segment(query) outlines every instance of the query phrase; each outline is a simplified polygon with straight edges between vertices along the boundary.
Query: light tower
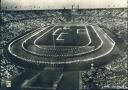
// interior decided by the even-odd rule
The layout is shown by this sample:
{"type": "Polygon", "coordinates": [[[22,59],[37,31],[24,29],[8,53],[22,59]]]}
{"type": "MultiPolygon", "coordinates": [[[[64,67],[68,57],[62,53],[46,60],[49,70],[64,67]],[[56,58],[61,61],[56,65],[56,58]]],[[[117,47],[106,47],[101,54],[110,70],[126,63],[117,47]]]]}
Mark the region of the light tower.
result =
{"type": "Polygon", "coordinates": [[[79,9],[79,5],[77,5],[77,9],[79,9]]]}
{"type": "Polygon", "coordinates": [[[75,22],[75,18],[77,15],[77,10],[79,9],[79,5],[78,4],[75,8],[72,4],[72,11],[71,9],[72,17],[72,22],[74,23],[75,22]]]}

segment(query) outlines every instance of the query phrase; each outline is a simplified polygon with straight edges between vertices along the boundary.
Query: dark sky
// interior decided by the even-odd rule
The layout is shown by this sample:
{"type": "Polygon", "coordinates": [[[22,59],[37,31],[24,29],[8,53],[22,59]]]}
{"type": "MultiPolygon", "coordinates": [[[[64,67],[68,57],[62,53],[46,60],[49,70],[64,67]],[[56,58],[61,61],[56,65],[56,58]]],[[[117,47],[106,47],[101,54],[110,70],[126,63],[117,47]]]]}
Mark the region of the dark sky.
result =
{"type": "Polygon", "coordinates": [[[15,7],[18,9],[31,9],[29,8],[36,9],[50,9],[48,8],[53,9],[60,9],[64,7],[69,8],[71,8],[71,5],[77,6],[78,4],[80,7],[81,8],[109,8],[107,7],[114,8],[123,7],[127,7],[127,0],[1,0],[1,3],[3,10],[7,5],[8,9],[15,9],[15,7]]]}

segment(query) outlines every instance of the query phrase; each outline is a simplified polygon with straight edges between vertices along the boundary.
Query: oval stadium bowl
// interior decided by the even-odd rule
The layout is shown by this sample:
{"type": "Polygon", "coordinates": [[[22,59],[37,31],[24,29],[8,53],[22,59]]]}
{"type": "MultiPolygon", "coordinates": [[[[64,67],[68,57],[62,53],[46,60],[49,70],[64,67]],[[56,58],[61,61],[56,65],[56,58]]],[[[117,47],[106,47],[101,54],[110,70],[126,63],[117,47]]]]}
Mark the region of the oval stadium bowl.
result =
{"type": "Polygon", "coordinates": [[[22,36],[15,39],[11,42],[9,43],[7,48],[6,48],[5,52],[9,59],[14,62],[18,65],[25,68],[38,69],[40,70],[47,66],[54,67],[58,67],[62,68],[63,67],[65,71],[76,70],[82,70],[89,69],[92,63],[94,63],[94,67],[99,67],[108,63],[113,60],[117,56],[116,49],[116,44],[113,40],[113,39],[108,36],[103,30],[99,28],[100,29],[94,28],[97,26],[89,25],[60,25],[52,26],[54,25],[43,27],[36,30],[30,32],[22,36]]]}

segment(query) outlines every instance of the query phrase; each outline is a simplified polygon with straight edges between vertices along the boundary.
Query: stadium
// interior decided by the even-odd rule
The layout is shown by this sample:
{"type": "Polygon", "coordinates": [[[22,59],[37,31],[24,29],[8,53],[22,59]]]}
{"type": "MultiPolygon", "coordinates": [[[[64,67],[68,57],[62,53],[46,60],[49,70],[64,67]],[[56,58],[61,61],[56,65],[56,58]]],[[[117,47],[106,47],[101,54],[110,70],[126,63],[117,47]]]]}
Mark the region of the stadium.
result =
{"type": "Polygon", "coordinates": [[[3,10],[0,12],[2,17],[1,20],[1,26],[2,38],[0,43],[2,64],[2,79],[1,77],[2,85],[2,89],[5,90],[9,89],[10,90],[14,89],[19,90],[46,90],[53,89],[57,90],[76,89],[106,89],[111,89],[127,88],[127,63],[128,43],[127,34],[128,36],[127,27],[127,8],[116,8],[84,9],[80,9],[80,7],[75,7],[72,5],[71,9],[44,10],[19,10],[17,11],[3,10]],[[6,87],[6,81],[11,81],[11,87],[6,87]]]}
{"type": "MultiPolygon", "coordinates": [[[[99,32],[95,30],[93,26],[49,26],[47,27],[46,25],[45,29],[40,30],[31,34],[31,33],[15,40],[9,44],[8,48],[8,52],[12,55],[9,56],[13,58],[11,59],[14,60],[19,63],[23,63],[22,59],[28,63],[33,63],[37,66],[41,68],[47,65],[59,66],[61,65],[65,67],[75,66],[73,69],[77,66],[82,66],[81,68],[86,68],[84,67],[83,67],[81,63],[84,62],[91,62],[89,63],[96,62],[93,60],[97,59],[97,60],[109,54],[113,50],[115,46],[115,42],[104,32],[101,32],[99,29],[99,32]],[[96,39],[97,40],[92,40],[92,37],[96,39]],[[19,58],[19,62],[15,60],[18,60],[19,58]],[[106,50],[104,49],[105,47],[106,49],[106,50]],[[24,53],[24,55],[21,54],[24,53]],[[101,35],[102,35],[104,36],[100,36],[101,35]],[[108,44],[103,44],[106,43],[108,44]],[[20,54],[19,52],[20,50],[20,54]]],[[[29,65],[23,64],[24,65],[28,66],[29,65]]],[[[90,66],[88,65],[84,64],[86,65],[84,66],[90,66]]],[[[96,65],[98,66],[98,62],[96,65]]],[[[109,60],[105,61],[108,62],[108,61],[109,60]]]]}

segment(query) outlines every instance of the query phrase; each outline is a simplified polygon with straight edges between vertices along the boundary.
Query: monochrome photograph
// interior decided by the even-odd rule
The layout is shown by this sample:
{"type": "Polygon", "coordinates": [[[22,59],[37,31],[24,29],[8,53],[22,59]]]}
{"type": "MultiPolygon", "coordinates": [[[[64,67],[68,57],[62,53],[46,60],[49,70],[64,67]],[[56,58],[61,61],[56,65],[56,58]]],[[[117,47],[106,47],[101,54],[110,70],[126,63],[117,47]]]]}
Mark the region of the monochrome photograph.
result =
{"type": "Polygon", "coordinates": [[[98,90],[107,89],[111,90],[124,89],[128,89],[128,0],[0,0],[0,53],[1,67],[0,71],[1,77],[0,76],[1,90],[98,90]]]}

